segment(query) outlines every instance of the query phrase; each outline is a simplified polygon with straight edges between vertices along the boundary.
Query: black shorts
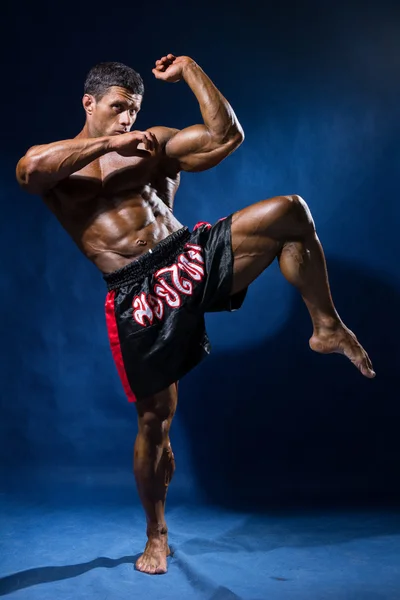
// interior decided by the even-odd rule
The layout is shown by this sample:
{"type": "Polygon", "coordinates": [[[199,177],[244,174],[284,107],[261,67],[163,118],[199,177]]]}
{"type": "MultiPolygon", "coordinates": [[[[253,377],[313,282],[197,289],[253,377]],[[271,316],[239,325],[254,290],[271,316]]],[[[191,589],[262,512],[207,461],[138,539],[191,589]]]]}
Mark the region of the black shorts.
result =
{"type": "Polygon", "coordinates": [[[231,239],[231,215],[212,225],[201,221],[191,232],[185,227],[173,233],[147,252],[123,268],[103,276],[108,288],[106,303],[106,320],[111,349],[124,389],[129,401],[149,396],[166,388],[180,379],[210,353],[211,347],[206,330],[204,316],[205,312],[232,311],[241,307],[247,292],[247,288],[232,296],[233,258],[231,239]]]}

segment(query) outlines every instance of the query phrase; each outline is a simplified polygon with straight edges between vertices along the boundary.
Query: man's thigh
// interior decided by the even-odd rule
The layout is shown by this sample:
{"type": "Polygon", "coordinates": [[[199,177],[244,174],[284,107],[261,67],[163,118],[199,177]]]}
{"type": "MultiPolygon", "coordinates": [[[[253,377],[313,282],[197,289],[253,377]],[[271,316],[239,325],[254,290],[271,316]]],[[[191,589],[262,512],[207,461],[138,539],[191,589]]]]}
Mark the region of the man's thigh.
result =
{"type": "Polygon", "coordinates": [[[237,212],[232,216],[231,235],[234,261],[232,294],[239,292],[255,280],[273,261],[282,247],[282,235],[285,227],[284,218],[287,213],[286,201],[290,201],[285,197],[275,197],[251,205],[237,212]]]}
{"type": "Polygon", "coordinates": [[[138,398],[136,404],[137,411],[139,419],[150,419],[154,418],[160,421],[171,421],[176,411],[178,396],[178,382],[172,384],[167,388],[159,392],[147,397],[138,398]]]}

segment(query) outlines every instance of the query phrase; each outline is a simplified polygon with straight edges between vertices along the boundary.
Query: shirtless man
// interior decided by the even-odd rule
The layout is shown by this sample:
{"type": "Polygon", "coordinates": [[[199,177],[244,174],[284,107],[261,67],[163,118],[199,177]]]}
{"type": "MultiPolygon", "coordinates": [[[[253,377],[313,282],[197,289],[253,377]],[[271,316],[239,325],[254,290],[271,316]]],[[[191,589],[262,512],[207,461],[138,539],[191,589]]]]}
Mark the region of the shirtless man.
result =
{"type": "Polygon", "coordinates": [[[173,203],[181,171],[200,171],[214,167],[235,150],[244,140],[243,131],[230,105],[195,61],[189,57],[168,55],[156,61],[152,72],[157,79],[170,82],[185,81],[199,102],[203,123],[180,130],[158,126],[142,131],[130,131],[140,110],[144,88],[140,74],[120,63],[102,63],[92,68],[86,79],[83,100],[86,118],[83,129],[75,138],[30,148],[17,165],[17,179],[25,191],[40,195],[81,250],[100,270],[107,285],[106,314],[111,350],[128,399],[137,403],[138,433],[134,449],[134,472],[140,498],[146,514],[148,539],[144,553],[135,564],[139,570],[148,573],[166,573],[169,550],[164,510],[167,491],[175,466],[169,438],[171,422],[176,409],[178,380],[209,354],[210,346],[204,326],[204,312],[238,309],[243,301],[248,287],[277,257],[283,276],[299,290],[311,317],[313,329],[310,345],[316,352],[344,354],[367,379],[375,376],[370,360],[352,332],[342,322],[332,301],[323,251],[307,203],[297,195],[279,196],[253,204],[220,220],[214,225],[202,222],[191,232],[180,224],[173,214],[173,203]]]}

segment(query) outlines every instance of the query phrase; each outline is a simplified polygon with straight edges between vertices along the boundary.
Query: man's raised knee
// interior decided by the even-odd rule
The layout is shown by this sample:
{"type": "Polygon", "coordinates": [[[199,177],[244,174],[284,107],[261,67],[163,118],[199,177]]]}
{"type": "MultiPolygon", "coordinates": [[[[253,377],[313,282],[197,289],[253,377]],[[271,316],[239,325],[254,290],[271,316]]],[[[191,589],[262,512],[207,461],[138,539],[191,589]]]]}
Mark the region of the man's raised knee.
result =
{"type": "Polygon", "coordinates": [[[288,195],[282,196],[288,207],[292,209],[293,210],[299,211],[303,210],[308,207],[306,202],[305,201],[301,196],[296,194],[291,194],[293,195],[288,195]]]}
{"type": "Polygon", "coordinates": [[[287,212],[293,215],[297,222],[301,222],[314,228],[314,223],[312,215],[310,210],[305,200],[299,195],[293,194],[294,195],[282,196],[285,200],[287,212]]]}

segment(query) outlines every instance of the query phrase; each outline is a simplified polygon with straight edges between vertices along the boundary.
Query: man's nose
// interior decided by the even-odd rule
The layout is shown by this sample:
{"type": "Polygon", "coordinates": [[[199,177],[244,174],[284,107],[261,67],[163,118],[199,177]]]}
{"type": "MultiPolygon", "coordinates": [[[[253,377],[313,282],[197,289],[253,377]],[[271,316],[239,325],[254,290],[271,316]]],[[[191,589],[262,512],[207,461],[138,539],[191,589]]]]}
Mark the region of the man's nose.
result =
{"type": "Polygon", "coordinates": [[[120,118],[120,124],[123,126],[129,126],[133,123],[134,119],[132,115],[130,115],[129,111],[124,111],[126,112],[121,113],[120,118]]]}

